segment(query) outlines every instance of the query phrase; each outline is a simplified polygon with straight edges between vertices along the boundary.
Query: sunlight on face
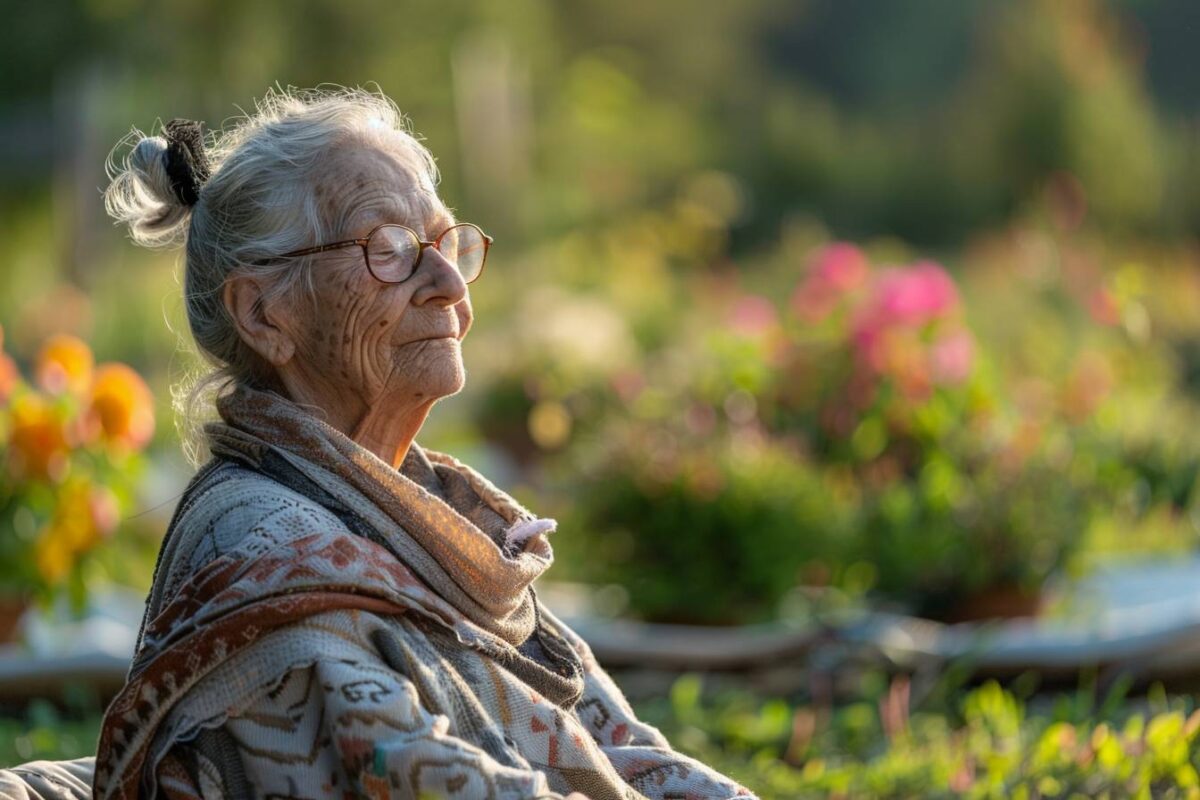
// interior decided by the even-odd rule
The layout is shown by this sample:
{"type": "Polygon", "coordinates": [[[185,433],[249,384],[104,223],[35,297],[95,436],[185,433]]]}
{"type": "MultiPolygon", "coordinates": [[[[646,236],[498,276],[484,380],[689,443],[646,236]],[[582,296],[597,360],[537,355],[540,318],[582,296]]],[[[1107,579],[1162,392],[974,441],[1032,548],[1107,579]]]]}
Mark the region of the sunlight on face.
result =
{"type": "MultiPolygon", "coordinates": [[[[434,248],[426,248],[412,276],[398,284],[381,283],[368,272],[361,247],[350,246],[316,256],[313,268],[317,302],[295,314],[292,323],[298,342],[298,368],[329,402],[368,408],[426,402],[458,392],[466,379],[459,343],[471,326],[472,314],[466,285],[456,268],[434,248]]],[[[436,236],[455,222],[452,215],[411,163],[400,139],[383,137],[377,142],[343,146],[331,155],[325,174],[319,178],[313,192],[327,220],[347,239],[364,237],[379,224],[398,223],[413,229],[424,241],[436,236]]]]}

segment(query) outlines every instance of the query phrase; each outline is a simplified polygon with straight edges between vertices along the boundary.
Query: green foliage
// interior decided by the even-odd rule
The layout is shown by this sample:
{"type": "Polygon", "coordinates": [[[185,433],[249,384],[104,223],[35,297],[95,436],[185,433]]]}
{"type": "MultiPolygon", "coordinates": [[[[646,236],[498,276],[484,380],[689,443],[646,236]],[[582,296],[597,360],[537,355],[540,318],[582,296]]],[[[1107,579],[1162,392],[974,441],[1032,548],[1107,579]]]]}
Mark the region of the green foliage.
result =
{"type": "Polygon", "coordinates": [[[95,697],[80,689],[69,691],[63,708],[37,698],[18,713],[0,715],[0,767],[8,767],[34,760],[68,760],[95,754],[101,717],[95,697]]]}
{"type": "MultiPolygon", "coordinates": [[[[1195,797],[1200,791],[1199,715],[1191,698],[1173,697],[1148,712],[1134,704],[1110,705],[1097,710],[1089,707],[1070,720],[1036,709],[993,681],[965,693],[956,709],[907,711],[906,704],[895,704],[897,696],[907,697],[907,681],[898,678],[875,703],[862,699],[830,710],[757,699],[743,690],[705,699],[697,676],[684,676],[675,683],[668,703],[648,703],[638,711],[661,728],[675,744],[690,754],[728,773],[765,798],[880,798],[1195,797]]],[[[1035,698],[1040,710],[1051,698],[1035,698]]]]}
{"type": "MultiPolygon", "coordinates": [[[[729,621],[764,618],[795,583],[832,583],[859,593],[870,589],[926,614],[1003,613],[992,601],[1006,598],[1028,612],[1047,577],[1095,551],[1106,531],[1123,525],[1153,528],[1161,546],[1142,536],[1143,547],[1189,548],[1195,537],[1181,513],[1192,507],[1197,462],[1179,440],[1154,427],[1149,414],[1191,416],[1196,408],[1158,390],[1171,372],[1163,340],[1116,330],[1112,317],[1141,310],[1129,273],[1111,288],[1088,275],[993,282],[992,263],[1023,272],[1044,269],[1014,249],[996,250],[967,263],[961,284],[931,261],[900,268],[880,266],[859,249],[844,243],[815,247],[799,269],[785,246],[765,259],[762,290],[753,292],[732,281],[676,282],[676,293],[689,298],[669,335],[646,342],[628,364],[616,359],[587,381],[557,381],[553,365],[536,383],[560,402],[575,431],[541,451],[560,453],[553,465],[567,476],[550,491],[576,499],[566,511],[574,536],[561,542],[567,568],[582,578],[628,584],[633,612],[655,619],[729,621]],[[1018,312],[1030,327],[1007,324],[1018,312]]],[[[531,433],[543,427],[529,388],[499,382],[488,407],[527,413],[531,433]]],[[[1066,254],[1087,247],[1081,237],[1063,231],[1054,242],[1066,254]]],[[[538,463],[538,435],[516,457],[538,463]]]]}
{"type": "Polygon", "coordinates": [[[879,567],[878,591],[912,601],[921,613],[939,616],[959,610],[971,597],[990,590],[1037,595],[1043,582],[1082,546],[1090,515],[1090,487],[1077,485],[1046,463],[1027,463],[1017,472],[1007,471],[985,460],[957,458],[943,451],[929,460],[914,483],[897,483],[866,502],[862,527],[863,549],[879,567]],[[939,480],[955,488],[938,488],[939,480]]]}
{"type": "Polygon", "coordinates": [[[686,452],[639,455],[640,448],[630,447],[585,480],[587,502],[580,504],[579,528],[592,534],[585,540],[564,543],[564,548],[583,547],[587,577],[600,582],[619,582],[628,589],[631,611],[649,618],[679,622],[724,624],[772,618],[780,598],[801,580],[804,568],[841,562],[838,509],[829,502],[829,493],[819,473],[779,448],[757,443],[732,441],[686,452]]]}

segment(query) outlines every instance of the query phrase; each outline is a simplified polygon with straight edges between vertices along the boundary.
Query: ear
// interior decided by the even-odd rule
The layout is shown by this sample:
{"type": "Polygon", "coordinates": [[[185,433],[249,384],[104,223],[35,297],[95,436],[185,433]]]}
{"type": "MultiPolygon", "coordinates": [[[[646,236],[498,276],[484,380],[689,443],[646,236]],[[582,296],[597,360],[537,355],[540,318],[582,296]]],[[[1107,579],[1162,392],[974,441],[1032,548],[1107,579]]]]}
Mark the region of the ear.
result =
{"type": "Polygon", "coordinates": [[[243,341],[267,362],[276,367],[282,366],[292,359],[296,349],[296,342],[286,330],[278,325],[276,310],[268,306],[262,286],[258,280],[249,276],[235,276],[228,279],[224,286],[223,300],[243,341]]]}

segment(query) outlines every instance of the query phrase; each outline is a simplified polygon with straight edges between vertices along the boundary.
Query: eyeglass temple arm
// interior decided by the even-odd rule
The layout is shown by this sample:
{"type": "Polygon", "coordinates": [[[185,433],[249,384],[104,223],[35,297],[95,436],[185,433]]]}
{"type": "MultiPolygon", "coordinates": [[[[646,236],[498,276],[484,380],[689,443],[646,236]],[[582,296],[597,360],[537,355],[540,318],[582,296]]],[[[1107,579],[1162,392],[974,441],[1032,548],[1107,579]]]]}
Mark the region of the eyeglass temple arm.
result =
{"type": "Polygon", "coordinates": [[[365,247],[370,239],[364,238],[362,239],[348,240],[300,250],[292,251],[283,254],[284,257],[289,257],[321,253],[354,245],[355,246],[365,247]]]}

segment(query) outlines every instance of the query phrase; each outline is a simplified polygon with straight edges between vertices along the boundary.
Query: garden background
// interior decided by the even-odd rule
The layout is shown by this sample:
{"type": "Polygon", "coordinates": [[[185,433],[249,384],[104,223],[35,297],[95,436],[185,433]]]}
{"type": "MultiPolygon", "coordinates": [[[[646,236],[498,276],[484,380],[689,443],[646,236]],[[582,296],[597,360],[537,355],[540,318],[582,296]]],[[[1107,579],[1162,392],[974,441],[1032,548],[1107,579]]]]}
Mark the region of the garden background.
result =
{"type": "MultiPolygon", "coordinates": [[[[173,420],[170,389],[198,364],[187,347],[176,252],[138,252],[103,214],[104,160],[129,129],[184,116],[220,126],[273,86],[373,85],[395,99],[439,160],[445,201],[496,238],[485,277],[471,289],[478,323],[465,345],[468,389],[437,407],[421,441],[472,463],[540,512],[560,519],[552,578],[598,587],[591,599],[608,613],[659,622],[724,626],[778,620],[799,625],[841,609],[870,606],[946,620],[996,613],[1054,613],[1054,586],[1115,563],[1195,556],[1200,539],[1200,76],[1195,53],[1200,7],[1190,0],[852,0],[403,2],[59,0],[22,6],[0,31],[0,453],[0,594],[83,607],[107,586],[147,588],[159,537],[190,473],[173,420]]],[[[1042,689],[1039,675],[978,686],[949,670],[910,704],[908,677],[870,668],[830,699],[810,687],[779,692],[685,676],[638,707],[686,749],[719,764],[768,797],[831,792],[895,796],[1197,791],[1194,702],[1185,685],[1099,689],[1085,671],[1064,695],[1042,689]]],[[[81,692],[73,701],[12,706],[0,726],[0,763],[90,752],[99,700],[81,692]]]]}

